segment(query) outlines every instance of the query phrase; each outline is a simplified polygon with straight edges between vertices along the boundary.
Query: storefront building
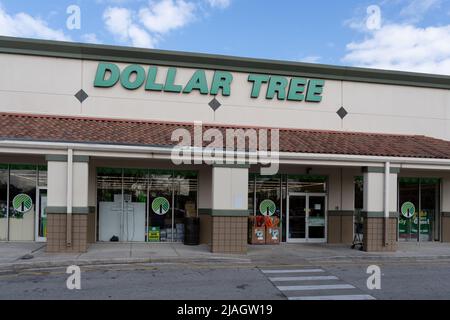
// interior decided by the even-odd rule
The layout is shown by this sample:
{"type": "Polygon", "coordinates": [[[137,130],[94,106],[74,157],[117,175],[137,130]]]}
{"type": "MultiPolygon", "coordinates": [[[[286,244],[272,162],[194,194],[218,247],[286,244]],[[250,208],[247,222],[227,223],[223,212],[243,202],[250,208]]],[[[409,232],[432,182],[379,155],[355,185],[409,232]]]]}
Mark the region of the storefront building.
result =
{"type": "Polygon", "coordinates": [[[278,218],[282,243],[353,243],[356,222],[363,222],[365,251],[395,251],[399,241],[450,242],[450,77],[443,76],[187,53],[0,37],[0,241],[46,241],[48,252],[85,251],[94,242],[183,242],[185,217],[200,217],[200,241],[214,252],[243,253],[248,249],[248,218],[269,215],[278,218]],[[220,136],[227,137],[233,132],[231,149],[215,145],[225,155],[240,154],[246,161],[219,161],[208,148],[220,136]],[[251,142],[257,143],[257,151],[268,151],[254,161],[247,161],[252,155],[251,142]],[[276,162],[276,171],[269,174],[263,170],[276,162]],[[192,154],[188,162],[174,156],[192,154]],[[271,146],[262,149],[262,141],[271,146]]]}

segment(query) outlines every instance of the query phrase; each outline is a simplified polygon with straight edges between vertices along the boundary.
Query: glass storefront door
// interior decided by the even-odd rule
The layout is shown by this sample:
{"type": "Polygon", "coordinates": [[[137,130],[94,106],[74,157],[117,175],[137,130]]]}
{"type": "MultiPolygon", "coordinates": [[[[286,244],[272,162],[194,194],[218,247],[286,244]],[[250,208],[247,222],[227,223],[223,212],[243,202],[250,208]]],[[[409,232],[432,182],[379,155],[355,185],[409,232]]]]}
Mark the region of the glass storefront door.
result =
{"type": "Polygon", "coordinates": [[[290,193],[288,199],[288,223],[287,230],[288,228],[287,242],[324,242],[326,238],[326,196],[323,194],[312,194],[290,193]]]}

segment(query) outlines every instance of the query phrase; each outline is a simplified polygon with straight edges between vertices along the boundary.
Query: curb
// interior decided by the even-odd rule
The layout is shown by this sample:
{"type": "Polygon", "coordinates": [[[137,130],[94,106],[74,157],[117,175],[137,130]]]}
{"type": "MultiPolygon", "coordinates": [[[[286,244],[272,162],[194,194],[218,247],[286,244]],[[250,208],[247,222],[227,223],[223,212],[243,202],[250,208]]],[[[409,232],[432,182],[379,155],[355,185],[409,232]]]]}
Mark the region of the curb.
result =
{"type": "Polygon", "coordinates": [[[392,262],[403,261],[422,261],[445,260],[450,260],[450,255],[423,256],[392,256],[376,255],[371,256],[331,256],[333,257],[328,256],[318,257],[304,257],[308,261],[340,261],[338,262],[347,261],[351,262],[362,261],[388,261],[392,262]]]}
{"type": "Polygon", "coordinates": [[[47,261],[15,263],[11,263],[0,265],[0,274],[11,273],[15,273],[23,271],[53,268],[63,268],[71,265],[84,266],[99,266],[116,265],[151,264],[174,264],[211,263],[230,264],[251,265],[252,263],[251,259],[228,257],[212,257],[204,258],[200,257],[188,258],[182,258],[176,257],[174,258],[131,258],[133,259],[126,258],[110,259],[88,260],[74,260],[52,261],[47,261]]]}

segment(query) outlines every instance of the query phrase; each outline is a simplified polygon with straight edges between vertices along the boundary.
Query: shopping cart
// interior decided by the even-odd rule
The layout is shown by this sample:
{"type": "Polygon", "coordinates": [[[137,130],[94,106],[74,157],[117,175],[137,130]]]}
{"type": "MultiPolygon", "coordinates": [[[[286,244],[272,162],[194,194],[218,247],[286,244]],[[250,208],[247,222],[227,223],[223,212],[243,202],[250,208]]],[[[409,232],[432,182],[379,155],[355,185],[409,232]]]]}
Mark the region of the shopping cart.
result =
{"type": "Polygon", "coordinates": [[[363,251],[363,223],[359,222],[355,222],[354,227],[355,229],[353,242],[351,248],[354,249],[358,247],[359,247],[359,250],[363,251]]]}

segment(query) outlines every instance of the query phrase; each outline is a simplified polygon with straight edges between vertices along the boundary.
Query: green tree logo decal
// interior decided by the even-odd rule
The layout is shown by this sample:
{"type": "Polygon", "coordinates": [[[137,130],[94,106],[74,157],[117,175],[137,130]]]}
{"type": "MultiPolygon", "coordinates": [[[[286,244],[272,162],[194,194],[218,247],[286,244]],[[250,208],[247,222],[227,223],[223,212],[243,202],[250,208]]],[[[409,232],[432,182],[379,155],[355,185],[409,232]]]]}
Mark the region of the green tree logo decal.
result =
{"type": "Polygon", "coordinates": [[[167,213],[169,211],[170,207],[169,201],[166,198],[162,197],[157,197],[159,198],[155,198],[152,203],[152,208],[153,212],[159,215],[163,215],[167,213]]]}
{"type": "Polygon", "coordinates": [[[402,214],[404,217],[409,219],[410,218],[414,216],[415,212],[415,205],[411,202],[406,202],[402,204],[401,210],[402,214]]]}
{"type": "Polygon", "coordinates": [[[271,200],[267,199],[268,200],[264,200],[261,202],[259,207],[260,213],[266,216],[271,216],[275,213],[276,209],[276,207],[275,203],[271,200]]]}
{"type": "Polygon", "coordinates": [[[20,213],[25,213],[31,210],[33,203],[31,197],[26,194],[17,194],[13,199],[13,206],[14,210],[20,213]]]}

